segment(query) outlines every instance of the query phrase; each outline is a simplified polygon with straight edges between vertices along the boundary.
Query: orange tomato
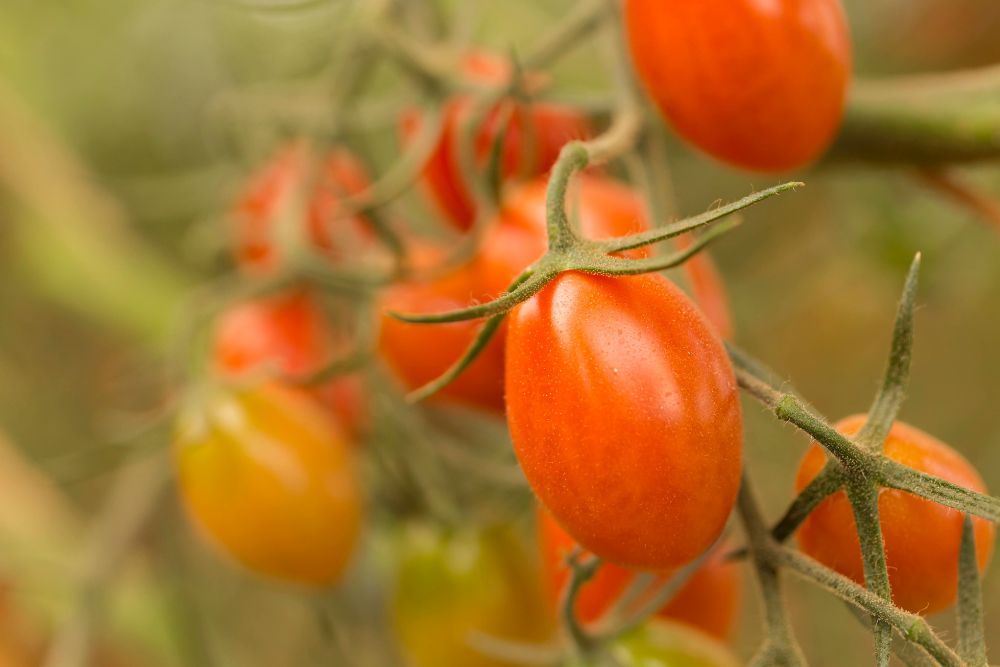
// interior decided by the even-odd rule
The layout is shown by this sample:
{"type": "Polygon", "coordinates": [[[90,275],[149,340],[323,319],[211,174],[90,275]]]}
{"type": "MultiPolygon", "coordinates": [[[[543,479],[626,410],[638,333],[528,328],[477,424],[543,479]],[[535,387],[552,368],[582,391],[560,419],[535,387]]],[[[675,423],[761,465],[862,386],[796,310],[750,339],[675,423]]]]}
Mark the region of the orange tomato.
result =
{"type": "MultiPolygon", "coordinates": [[[[691,296],[700,309],[722,338],[727,340],[733,337],[733,327],[725,285],[716,265],[707,251],[703,250],[687,260],[682,266],[691,296]]],[[[688,248],[692,242],[690,236],[686,234],[676,238],[677,249],[688,248]]]]}
{"type": "MultiPolygon", "coordinates": [[[[957,595],[958,559],[963,523],[963,513],[901,490],[881,489],[879,497],[879,510],[893,600],[897,605],[914,613],[931,613],[952,605],[957,595]]],[[[863,563],[852,510],[845,492],[841,491],[824,501],[803,523],[798,532],[799,545],[806,554],[860,583],[864,582],[863,563]]],[[[897,462],[978,492],[987,492],[984,483],[974,468],[952,448],[920,430],[901,422],[895,422],[884,445],[884,455],[897,462]]],[[[819,473],[826,461],[825,449],[814,443],[801,462],[796,479],[796,489],[801,490],[819,473]]],[[[985,568],[992,552],[995,528],[991,522],[975,517],[974,528],[979,569],[985,568]]],[[[860,430],[867,418],[863,415],[855,415],[839,421],[835,426],[841,433],[852,437],[860,430]]]]}
{"type": "MultiPolygon", "coordinates": [[[[237,305],[222,314],[215,326],[214,353],[217,368],[224,376],[241,377],[267,370],[295,378],[304,377],[324,367],[344,345],[324,317],[315,299],[307,291],[299,290],[267,298],[262,298],[237,305]]],[[[362,438],[367,426],[367,410],[363,380],[359,374],[345,374],[310,390],[312,394],[327,407],[355,441],[362,438]]]]}
{"type": "MultiPolygon", "coordinates": [[[[508,99],[501,102],[487,114],[482,125],[474,133],[474,153],[479,166],[484,166],[501,129],[505,132],[502,148],[502,174],[505,179],[530,178],[544,173],[551,167],[563,145],[572,140],[590,136],[591,129],[586,116],[569,106],[542,102],[524,102],[508,99]],[[501,122],[508,112],[509,120],[504,129],[501,122]]],[[[431,197],[448,221],[461,230],[469,229],[475,217],[475,205],[460,162],[458,148],[464,121],[472,111],[473,103],[468,96],[456,96],[445,102],[440,136],[423,170],[423,182],[431,197]]],[[[506,60],[490,54],[476,52],[468,55],[462,63],[462,73],[469,81],[484,84],[499,84],[507,80],[511,73],[510,65],[506,60]]],[[[409,143],[420,133],[424,120],[418,111],[409,111],[401,118],[401,133],[404,143],[409,143]]],[[[538,80],[538,76],[528,74],[529,86],[538,80]]]]}
{"type": "MultiPolygon", "coordinates": [[[[385,292],[380,302],[382,313],[378,351],[394,373],[409,389],[419,387],[439,376],[463,355],[483,323],[471,321],[434,325],[407,324],[384,314],[388,309],[403,312],[431,313],[461,308],[473,303],[491,300],[499,296],[524,269],[543,255],[547,245],[545,230],[545,179],[537,179],[530,183],[512,188],[505,199],[499,217],[486,228],[478,253],[472,260],[444,276],[424,281],[412,281],[394,286],[385,292]]],[[[631,188],[597,175],[580,175],[572,184],[568,198],[581,232],[586,238],[603,239],[625,235],[649,229],[648,218],[641,200],[631,188]]],[[[503,375],[506,326],[502,325],[487,348],[454,382],[439,392],[437,400],[454,402],[502,414],[504,410],[503,375]]],[[[421,265],[432,264],[444,254],[420,245],[413,251],[421,265]]],[[[640,249],[625,253],[632,257],[643,257],[647,251],[640,249]]]]}
{"type": "Polygon", "coordinates": [[[364,191],[370,184],[370,179],[359,161],[345,149],[333,149],[324,156],[319,165],[314,165],[312,154],[303,142],[295,142],[283,148],[251,181],[236,203],[232,216],[235,256],[241,268],[252,273],[271,273],[283,262],[277,242],[279,224],[291,218],[317,251],[332,259],[338,260],[359,249],[370,248],[375,237],[366,218],[356,215],[338,219],[338,207],[344,198],[364,191]]]}
{"type": "Polygon", "coordinates": [[[516,455],[529,484],[558,522],[584,547],[609,562],[642,569],[670,570],[692,560],[718,538],[734,503],[740,482],[742,451],[742,413],[734,374],[720,339],[694,305],[668,280],[657,274],[616,278],[570,272],[561,274],[532,298],[516,307],[509,317],[506,364],[506,412],[516,455]]]}
{"type": "Polygon", "coordinates": [[[851,45],[841,0],[626,0],[625,17],[632,58],[640,79],[665,118],[685,140],[721,160],[746,169],[777,171],[799,167],[814,160],[831,141],[841,121],[851,65],[851,45]]]}
{"type": "Polygon", "coordinates": [[[308,395],[276,383],[266,383],[233,392],[219,391],[181,414],[175,440],[174,453],[181,498],[191,520],[209,543],[257,574],[316,587],[336,582],[350,560],[359,536],[362,510],[361,494],[349,452],[337,429],[308,395]]]}
{"type": "MultiPolygon", "coordinates": [[[[739,563],[725,560],[726,546],[724,546],[716,549],[708,559],[687,581],[672,599],[658,612],[658,616],[682,622],[721,639],[727,638],[731,633],[741,601],[742,579],[739,563]]],[[[557,604],[562,591],[569,579],[570,572],[565,559],[577,545],[575,540],[540,506],[537,515],[544,578],[547,592],[553,605],[557,604]]],[[[583,586],[577,599],[576,610],[579,618],[586,623],[597,620],[625,590],[636,575],[637,571],[607,563],[602,565],[595,576],[583,586]]],[[[652,586],[664,584],[670,577],[670,573],[659,575],[652,586]]]]}

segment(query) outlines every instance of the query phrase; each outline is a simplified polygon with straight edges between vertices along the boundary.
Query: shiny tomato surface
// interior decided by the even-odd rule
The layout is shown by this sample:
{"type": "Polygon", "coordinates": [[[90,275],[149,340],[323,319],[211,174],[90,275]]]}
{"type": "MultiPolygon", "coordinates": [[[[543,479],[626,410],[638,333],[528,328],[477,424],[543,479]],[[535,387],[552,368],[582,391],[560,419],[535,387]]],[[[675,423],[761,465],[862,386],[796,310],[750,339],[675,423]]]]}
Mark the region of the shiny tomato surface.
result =
{"type": "MultiPolygon", "coordinates": [[[[879,510],[893,600],[897,605],[914,613],[933,613],[953,604],[957,595],[958,559],[963,523],[962,513],[901,490],[881,489],[879,497],[879,510]]],[[[798,541],[802,550],[822,563],[860,583],[864,582],[863,562],[852,509],[845,492],[839,492],[819,505],[798,530],[798,541]]],[[[986,493],[985,485],[978,473],[959,453],[935,438],[903,422],[895,422],[884,445],[884,453],[891,459],[907,466],[981,493],[986,493]]],[[[801,490],[819,473],[826,461],[825,450],[815,442],[801,462],[796,480],[796,489],[801,490]]],[[[984,569],[992,554],[995,526],[984,519],[974,518],[978,566],[984,569]]],[[[835,426],[844,435],[854,436],[864,424],[865,415],[855,415],[839,421],[835,426]]]]}
{"type": "Polygon", "coordinates": [[[330,585],[339,578],[353,553],[361,527],[362,499],[351,455],[337,428],[308,395],[276,383],[264,383],[233,392],[217,391],[182,413],[175,438],[174,453],[180,494],[190,519],[209,543],[257,574],[310,586],[330,585]]]}
{"type": "Polygon", "coordinates": [[[612,564],[654,570],[671,570],[695,558],[717,540],[733,505],[739,485],[742,459],[742,416],[734,373],[720,339],[697,309],[678,288],[658,274],[617,279],[571,272],[559,276],[531,299],[515,308],[509,318],[506,366],[507,416],[515,451],[528,482],[555,519],[584,547],[612,564]]]}
{"type": "Polygon", "coordinates": [[[833,139],[841,121],[851,66],[851,45],[841,0],[625,0],[625,18],[633,63],[649,95],[678,135],[719,160],[751,170],[780,171],[800,167],[816,159],[833,139]]]}

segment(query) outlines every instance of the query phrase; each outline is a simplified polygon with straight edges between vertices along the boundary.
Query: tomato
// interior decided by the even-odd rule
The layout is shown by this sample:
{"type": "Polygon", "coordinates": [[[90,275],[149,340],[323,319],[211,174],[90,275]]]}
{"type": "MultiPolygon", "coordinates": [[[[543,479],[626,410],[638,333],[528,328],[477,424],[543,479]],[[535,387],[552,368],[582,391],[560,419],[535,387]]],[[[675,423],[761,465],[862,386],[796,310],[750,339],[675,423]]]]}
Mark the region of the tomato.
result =
{"type": "MultiPolygon", "coordinates": [[[[737,667],[740,663],[724,645],[695,629],[660,619],[653,619],[637,629],[614,641],[606,650],[617,666],[624,667],[737,667]]],[[[577,659],[571,662],[572,667],[596,667],[609,663],[596,655],[594,659],[577,659]]]]}
{"type": "Polygon", "coordinates": [[[396,551],[399,558],[392,608],[395,628],[410,667],[510,667],[515,664],[488,656],[471,646],[470,639],[477,633],[498,639],[525,642],[543,642],[550,638],[552,626],[545,609],[536,570],[515,533],[509,527],[449,532],[424,525],[408,526],[396,551]]]}
{"type": "Polygon", "coordinates": [[[233,392],[220,391],[181,415],[174,449],[180,492],[189,517],[207,541],[254,572],[287,581],[316,586],[332,584],[341,575],[355,548],[361,525],[362,501],[350,454],[337,429],[308,395],[276,383],[266,383],[233,392]]]}
{"type": "Polygon", "coordinates": [[[694,559],[717,539],[733,506],[740,482],[742,451],[742,417],[736,381],[723,345],[696,307],[671,282],[656,273],[620,279],[570,272],[559,275],[534,297],[516,307],[509,317],[506,366],[507,416],[515,452],[529,484],[559,523],[585,548],[609,562],[643,569],[670,570],[694,559]]]}
{"type": "MultiPolygon", "coordinates": [[[[547,172],[557,157],[563,145],[571,140],[584,138],[592,134],[589,122],[583,113],[567,105],[539,102],[524,102],[508,99],[501,102],[487,114],[482,125],[474,133],[474,154],[479,165],[484,167],[501,128],[505,131],[502,148],[502,175],[507,180],[515,177],[530,178],[547,172]],[[509,112],[506,128],[501,125],[509,112]]],[[[422,172],[424,186],[444,216],[458,229],[467,230],[475,219],[475,205],[461,165],[459,149],[463,124],[475,105],[471,97],[455,96],[445,103],[440,136],[422,172]]],[[[462,73],[469,81],[482,84],[500,84],[510,77],[510,65],[505,59],[489,54],[478,52],[467,55],[462,65],[462,73]]],[[[410,143],[420,132],[424,120],[417,111],[409,111],[401,118],[401,133],[404,143],[410,143]]],[[[529,87],[538,77],[529,73],[529,87]]]]}
{"type": "MultiPolygon", "coordinates": [[[[346,342],[338,339],[337,332],[329,325],[315,300],[308,292],[300,290],[242,303],[223,313],[215,326],[214,355],[218,370],[227,376],[242,377],[270,369],[286,376],[303,377],[321,369],[346,347],[346,342]]],[[[363,437],[367,424],[367,410],[363,380],[359,374],[347,374],[334,378],[310,391],[323,405],[327,407],[355,441],[363,437]]]]}
{"type": "MultiPolygon", "coordinates": [[[[706,251],[702,250],[687,260],[682,266],[690,293],[698,306],[720,336],[724,339],[732,339],[734,331],[725,286],[721,275],[711,257],[706,251]]],[[[692,242],[688,234],[676,238],[677,249],[686,249],[692,242]]]]}
{"type": "MultiPolygon", "coordinates": [[[[732,630],[741,599],[742,576],[739,563],[724,559],[728,548],[724,546],[716,549],[708,559],[687,581],[670,601],[658,612],[659,616],[681,622],[721,639],[728,637],[732,630]]],[[[546,589],[550,600],[555,606],[569,578],[570,572],[565,559],[577,545],[571,536],[563,530],[547,511],[539,507],[538,518],[539,538],[546,589]]],[[[631,583],[637,572],[611,564],[602,564],[596,575],[580,590],[576,606],[578,617],[585,622],[595,621],[612,605],[631,583]]],[[[658,575],[652,587],[664,584],[671,574],[658,575]]]]}
{"type": "MultiPolygon", "coordinates": [[[[879,510],[893,600],[897,605],[914,613],[932,613],[953,604],[957,594],[958,560],[963,523],[963,513],[900,490],[882,489],[879,495],[879,510]]],[[[842,490],[819,505],[799,528],[798,539],[801,549],[810,556],[860,583],[864,581],[863,563],[852,510],[845,494],[842,490]]],[[[903,422],[895,422],[884,445],[884,455],[897,462],[978,492],[986,493],[985,485],[975,469],[956,451],[933,437],[903,422]]],[[[825,449],[814,443],[801,462],[796,479],[796,489],[801,490],[819,473],[826,461],[825,449]]],[[[994,525],[983,519],[974,518],[978,565],[982,571],[993,552],[994,525]]],[[[838,431],[849,436],[856,434],[864,424],[865,415],[855,415],[842,420],[835,425],[838,431]]]]}
{"type": "Polygon", "coordinates": [[[368,220],[360,215],[337,219],[339,202],[346,196],[357,195],[370,185],[369,177],[360,162],[345,149],[334,149],[326,154],[319,165],[313,165],[313,158],[304,143],[296,142],[282,149],[253,179],[236,204],[233,214],[233,228],[235,252],[238,264],[245,270],[256,273],[268,273],[277,269],[282,260],[276,239],[281,236],[277,228],[283,221],[301,214],[303,231],[316,250],[333,259],[338,259],[360,248],[370,247],[375,239],[368,220]]]}
{"type": "Polygon", "coordinates": [[[6,584],[0,582],[0,667],[25,667],[40,664],[39,645],[38,638],[32,628],[26,623],[12,603],[6,584]]]}
{"type": "MultiPolygon", "coordinates": [[[[386,292],[381,300],[382,311],[429,313],[461,308],[473,303],[491,300],[499,296],[524,269],[543,255],[547,246],[545,227],[545,178],[509,190],[498,218],[487,227],[477,255],[469,262],[445,276],[426,281],[413,281],[395,286],[386,292]]],[[[379,341],[379,352],[397,377],[410,389],[421,386],[444,373],[465,352],[483,323],[470,321],[430,326],[404,323],[383,313],[379,341]]],[[[595,239],[617,237],[646,230],[650,225],[641,198],[629,187],[600,176],[580,175],[571,186],[569,200],[583,236],[595,239]]],[[[502,326],[486,349],[457,379],[438,394],[438,400],[455,402],[497,413],[504,413],[503,374],[506,327],[502,326]]],[[[433,265],[434,250],[419,245],[413,252],[419,256],[418,263],[433,265]]],[[[631,257],[644,257],[648,251],[641,249],[625,253],[631,257]]]]}
{"type": "Polygon", "coordinates": [[[851,45],[841,0],[626,0],[625,19],[632,58],[640,79],[665,118],[683,138],[716,158],[739,167],[764,171],[779,171],[799,167],[813,161],[832,140],[842,118],[851,65],[851,45]]]}

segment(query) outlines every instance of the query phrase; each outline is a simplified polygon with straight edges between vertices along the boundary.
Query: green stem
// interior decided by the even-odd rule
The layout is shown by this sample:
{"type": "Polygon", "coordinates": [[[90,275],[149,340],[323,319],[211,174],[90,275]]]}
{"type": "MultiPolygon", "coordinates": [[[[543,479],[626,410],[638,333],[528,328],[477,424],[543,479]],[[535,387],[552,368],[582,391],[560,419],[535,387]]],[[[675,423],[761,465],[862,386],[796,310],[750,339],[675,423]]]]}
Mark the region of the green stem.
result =
{"type": "Polygon", "coordinates": [[[522,59],[522,66],[526,69],[542,69],[551,65],[554,61],[563,56],[573,48],[580,45],[584,39],[602,25],[612,7],[608,0],[591,0],[583,3],[577,3],[572,13],[558,21],[552,32],[543,36],[533,48],[522,59]]]}
{"type": "Polygon", "coordinates": [[[837,160],[927,165],[1000,159],[1000,66],[963,72],[903,77],[888,80],[859,82],[851,92],[839,135],[829,154],[830,159],[837,160]]]}
{"type": "Polygon", "coordinates": [[[566,195],[571,177],[576,172],[586,167],[590,161],[590,155],[585,142],[573,141],[563,147],[549,177],[546,196],[546,223],[549,250],[559,252],[573,246],[577,239],[566,213],[566,195]]]}
{"type": "Polygon", "coordinates": [[[586,654],[590,652],[594,646],[595,642],[580,622],[576,612],[576,604],[580,591],[585,584],[594,577],[601,565],[601,560],[593,556],[588,556],[585,562],[580,563],[580,551],[578,547],[567,559],[567,564],[571,571],[571,576],[561,595],[560,604],[560,615],[564,629],[579,653],[586,654]]]}
{"type": "MultiPolygon", "coordinates": [[[[891,603],[892,599],[883,538],[879,516],[878,489],[874,483],[864,478],[848,479],[847,492],[852,507],[863,559],[866,587],[884,600],[891,603]]],[[[890,628],[880,622],[877,618],[872,618],[876,649],[876,662],[879,667],[888,667],[892,637],[890,628]]]]}
{"type": "Polygon", "coordinates": [[[974,527],[971,519],[967,514],[964,519],[959,561],[958,608],[958,652],[971,667],[987,667],[988,663],[985,641],[985,631],[983,623],[981,583],[977,559],[974,527]]]}
{"type": "Polygon", "coordinates": [[[799,552],[774,544],[768,550],[767,557],[776,564],[788,568],[800,576],[825,588],[835,595],[897,630],[904,639],[925,649],[937,663],[946,667],[963,667],[962,661],[946,643],[932,631],[926,620],[921,616],[898,609],[875,594],[846,577],[827,568],[799,552]]]}
{"type": "Polygon", "coordinates": [[[806,665],[805,660],[795,638],[783,603],[779,570],[769,556],[771,539],[760,510],[758,502],[751,487],[749,476],[744,472],[738,499],[737,506],[749,543],[749,549],[761,595],[764,611],[766,640],[749,664],[762,667],[770,665],[806,665]]]}
{"type": "MultiPolygon", "coordinates": [[[[737,361],[748,357],[745,352],[739,352],[738,356],[733,356],[737,381],[741,387],[773,411],[778,418],[793,424],[811,436],[835,456],[844,467],[847,475],[854,477],[866,477],[882,485],[907,491],[949,507],[994,521],[1000,521],[1000,498],[980,494],[939,478],[915,470],[890,459],[878,452],[872,452],[838,432],[794,394],[780,391],[737,361]]],[[[753,368],[761,369],[762,365],[754,361],[753,368]]]]}

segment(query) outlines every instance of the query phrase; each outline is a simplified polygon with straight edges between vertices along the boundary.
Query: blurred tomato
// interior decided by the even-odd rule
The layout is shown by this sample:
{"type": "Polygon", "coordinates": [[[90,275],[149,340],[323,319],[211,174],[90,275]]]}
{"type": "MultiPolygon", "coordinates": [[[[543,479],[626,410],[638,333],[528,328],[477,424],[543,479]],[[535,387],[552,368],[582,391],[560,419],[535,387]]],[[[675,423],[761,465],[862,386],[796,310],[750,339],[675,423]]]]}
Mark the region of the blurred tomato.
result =
{"type": "MultiPolygon", "coordinates": [[[[394,286],[383,294],[380,304],[382,314],[379,352],[395,374],[412,390],[443,374],[468,348],[482,325],[478,320],[435,325],[407,324],[385,314],[389,310],[416,313],[431,313],[460,308],[497,298],[521,272],[544,254],[547,246],[545,219],[546,179],[537,179],[529,183],[513,187],[506,194],[500,214],[486,229],[477,254],[473,259],[443,276],[424,281],[416,280],[394,286]]],[[[602,176],[583,174],[574,179],[568,194],[569,210],[583,236],[592,239],[608,239],[649,229],[648,217],[641,199],[632,188],[602,176]]],[[[438,394],[438,400],[450,401],[502,414],[504,410],[503,374],[506,327],[504,323],[487,347],[466,371],[438,394]]],[[[419,244],[413,251],[418,265],[432,266],[443,258],[443,253],[419,244]]],[[[637,248],[624,254],[631,257],[645,257],[649,251],[637,248]]]]}
{"type": "Polygon", "coordinates": [[[236,203],[232,215],[235,253],[238,264],[248,272],[265,274],[277,270],[283,261],[279,239],[292,234],[299,234],[318,251],[330,259],[340,260],[361,249],[370,249],[375,238],[369,222],[363,215],[352,215],[339,218],[338,206],[344,198],[359,194],[370,185],[370,180],[361,163],[345,149],[335,148],[319,159],[314,157],[304,142],[295,142],[283,148],[251,181],[236,203]],[[283,225],[293,225],[292,229],[279,229],[283,225]]]}
{"type": "MultiPolygon", "coordinates": [[[[572,107],[558,104],[505,99],[487,113],[482,125],[474,133],[474,152],[478,167],[484,166],[500,131],[504,132],[501,161],[503,179],[530,178],[548,171],[565,143],[590,136],[591,128],[585,115],[572,107]]],[[[469,229],[475,217],[475,205],[460,162],[459,145],[463,126],[474,106],[473,100],[466,96],[455,96],[445,103],[440,136],[423,170],[423,182],[431,197],[449,221],[460,230],[469,229]]],[[[462,62],[462,74],[471,82],[482,84],[501,84],[511,76],[511,66],[507,60],[487,53],[472,52],[462,62]]],[[[405,112],[401,120],[401,132],[404,144],[412,142],[421,131],[424,119],[417,110],[405,112]]],[[[528,88],[539,82],[539,76],[528,73],[528,88]]]]}
{"type": "Polygon", "coordinates": [[[743,168],[764,171],[780,171],[800,167],[814,160],[830,144],[840,124],[851,66],[851,47],[846,18],[839,0],[626,0],[625,12],[628,40],[637,74],[662,114],[683,138],[716,158],[743,168]]]}
{"type": "MultiPolygon", "coordinates": [[[[669,622],[662,619],[653,619],[637,629],[614,641],[605,651],[605,655],[610,657],[613,663],[622,667],[737,667],[740,663],[725,646],[711,637],[689,627],[669,622]]],[[[598,667],[609,662],[599,653],[591,659],[583,658],[571,662],[571,667],[598,667]]]]}
{"type": "Polygon", "coordinates": [[[181,497],[191,520],[209,542],[254,572],[290,582],[319,586],[335,583],[350,559],[360,532],[362,499],[350,452],[334,425],[307,394],[276,383],[266,383],[233,392],[217,391],[181,414],[173,448],[181,497]]]}
{"type": "MultiPolygon", "coordinates": [[[[723,339],[730,340],[733,336],[733,327],[725,285],[716,265],[706,250],[702,250],[687,260],[682,266],[688,289],[696,304],[723,339]]],[[[687,234],[677,237],[675,242],[679,251],[688,248],[692,243],[691,237],[687,234]]]]}
{"type": "MultiPolygon", "coordinates": [[[[321,369],[338,355],[346,353],[346,341],[338,340],[337,332],[330,326],[314,296],[303,289],[276,296],[249,301],[235,306],[222,314],[215,326],[214,354],[217,367],[224,375],[238,377],[266,371],[301,379],[321,369]]],[[[362,438],[367,425],[368,416],[363,378],[357,374],[345,374],[311,389],[311,393],[330,411],[356,442],[362,438]]]]}
{"type": "MultiPolygon", "coordinates": [[[[658,612],[659,616],[682,622],[724,640],[730,635],[740,606],[742,578],[739,563],[725,560],[725,553],[729,550],[724,543],[715,550],[702,567],[697,570],[671,600],[658,612]]],[[[543,508],[539,507],[537,517],[544,578],[549,599],[554,608],[569,578],[570,572],[565,559],[578,545],[543,508]]],[[[636,576],[637,571],[604,562],[593,578],[583,586],[577,599],[576,610],[579,618],[585,622],[595,621],[615,602],[636,576]]],[[[671,574],[661,574],[650,586],[657,587],[668,581],[671,574]]]]}
{"type": "Polygon", "coordinates": [[[423,525],[410,525],[402,534],[398,548],[397,580],[392,602],[395,627],[409,665],[413,667],[512,667],[514,663],[491,658],[472,645],[476,633],[504,641],[543,642],[550,638],[552,627],[543,601],[537,572],[517,535],[512,529],[503,527],[480,530],[463,529],[452,532],[423,525]]]}
{"type": "Polygon", "coordinates": [[[0,667],[31,667],[40,663],[39,649],[41,648],[36,635],[24,622],[14,608],[9,591],[4,584],[0,583],[0,667]]]}

